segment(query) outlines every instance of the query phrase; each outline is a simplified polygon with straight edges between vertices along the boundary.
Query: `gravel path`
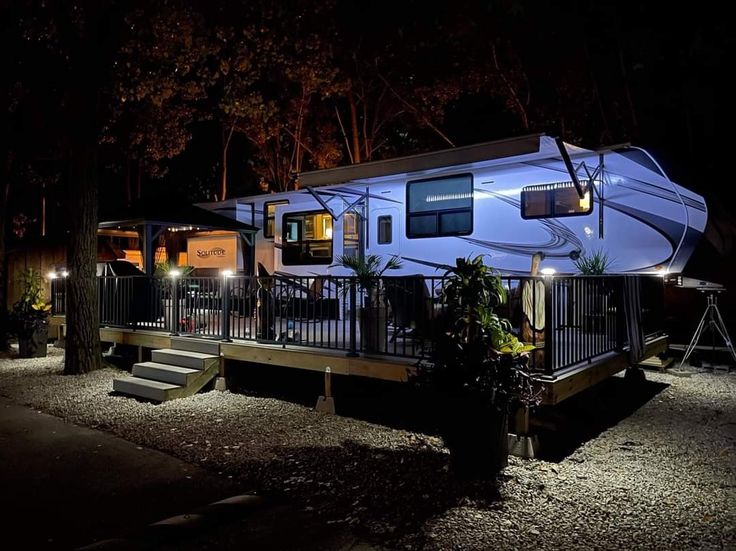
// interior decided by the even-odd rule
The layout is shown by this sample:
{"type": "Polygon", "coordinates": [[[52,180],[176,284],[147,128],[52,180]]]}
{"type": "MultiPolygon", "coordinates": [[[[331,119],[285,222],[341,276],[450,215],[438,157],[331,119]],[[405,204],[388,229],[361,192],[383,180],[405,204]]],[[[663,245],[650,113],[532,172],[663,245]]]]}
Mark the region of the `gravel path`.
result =
{"type": "Polygon", "coordinates": [[[648,372],[647,379],[670,385],[642,407],[559,463],[512,459],[498,484],[454,482],[448,471],[448,455],[437,438],[342,417],[319,414],[299,405],[274,399],[218,392],[211,392],[157,405],[110,394],[113,379],[127,374],[111,367],[85,376],[61,376],[62,351],[50,348],[50,356],[43,359],[0,359],[0,394],[75,423],[111,432],[136,443],[154,448],[241,480],[244,485],[266,492],[290,495],[307,510],[317,511],[326,522],[348,525],[372,541],[394,548],[415,549],[736,549],[736,374],[698,373],[688,378],[648,372]]]}

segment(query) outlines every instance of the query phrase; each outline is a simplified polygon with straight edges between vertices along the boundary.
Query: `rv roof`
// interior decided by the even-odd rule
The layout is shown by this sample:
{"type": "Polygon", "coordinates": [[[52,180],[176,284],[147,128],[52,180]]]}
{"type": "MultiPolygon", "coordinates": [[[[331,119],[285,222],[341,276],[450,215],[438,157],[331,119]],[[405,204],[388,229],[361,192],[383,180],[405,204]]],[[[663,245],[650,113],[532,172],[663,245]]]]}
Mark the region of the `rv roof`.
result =
{"type": "Polygon", "coordinates": [[[298,176],[301,187],[312,187],[338,184],[354,180],[420,171],[516,156],[538,152],[540,148],[540,138],[544,134],[534,134],[525,136],[494,141],[421,154],[359,164],[302,173],[298,176]]]}

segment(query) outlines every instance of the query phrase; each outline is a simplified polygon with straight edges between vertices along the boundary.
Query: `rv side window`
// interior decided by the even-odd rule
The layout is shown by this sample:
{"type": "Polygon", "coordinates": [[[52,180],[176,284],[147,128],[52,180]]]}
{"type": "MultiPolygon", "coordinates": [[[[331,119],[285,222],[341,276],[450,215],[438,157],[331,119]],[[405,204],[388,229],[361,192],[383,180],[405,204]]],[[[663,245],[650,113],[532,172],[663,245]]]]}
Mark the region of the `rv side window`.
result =
{"type": "Polygon", "coordinates": [[[531,219],[586,215],[592,211],[591,191],[587,181],[580,181],[585,191],[583,198],[579,196],[573,182],[561,182],[523,187],[521,194],[521,216],[525,219],[531,219]]]}
{"type": "Polygon", "coordinates": [[[412,238],[420,238],[459,235],[466,235],[472,233],[473,217],[473,182],[471,174],[463,174],[447,177],[415,181],[407,183],[407,237],[412,238]]]}
{"type": "Polygon", "coordinates": [[[276,206],[283,205],[290,203],[287,199],[282,201],[264,202],[264,226],[263,230],[265,238],[273,238],[275,230],[275,216],[276,206]]]}
{"type": "Polygon", "coordinates": [[[360,247],[359,216],[357,212],[352,211],[350,212],[346,212],[343,216],[343,255],[357,257],[360,255],[360,247]]]}
{"type": "Polygon", "coordinates": [[[300,265],[331,264],[333,254],[333,228],[331,215],[325,211],[289,213],[283,215],[282,264],[287,265],[300,265]]]}
{"type": "Polygon", "coordinates": [[[392,243],[392,216],[387,215],[377,217],[377,244],[388,244],[392,243]]]}

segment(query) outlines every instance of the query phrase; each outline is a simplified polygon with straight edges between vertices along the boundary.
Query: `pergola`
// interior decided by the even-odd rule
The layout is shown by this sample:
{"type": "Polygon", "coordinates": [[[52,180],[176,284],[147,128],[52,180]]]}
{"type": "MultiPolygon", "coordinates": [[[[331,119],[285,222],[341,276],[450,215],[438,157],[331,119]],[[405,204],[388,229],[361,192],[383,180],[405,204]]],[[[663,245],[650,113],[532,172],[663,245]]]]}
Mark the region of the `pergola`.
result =
{"type": "Polygon", "coordinates": [[[155,212],[146,212],[155,210],[151,207],[144,207],[137,216],[122,216],[100,222],[98,228],[106,229],[134,230],[140,235],[142,246],[142,253],[146,275],[153,275],[156,246],[156,241],[161,234],[166,231],[190,232],[199,231],[230,231],[238,234],[245,243],[251,246],[251,254],[254,241],[253,236],[260,229],[254,226],[234,220],[193,205],[167,208],[156,204],[155,212]]]}

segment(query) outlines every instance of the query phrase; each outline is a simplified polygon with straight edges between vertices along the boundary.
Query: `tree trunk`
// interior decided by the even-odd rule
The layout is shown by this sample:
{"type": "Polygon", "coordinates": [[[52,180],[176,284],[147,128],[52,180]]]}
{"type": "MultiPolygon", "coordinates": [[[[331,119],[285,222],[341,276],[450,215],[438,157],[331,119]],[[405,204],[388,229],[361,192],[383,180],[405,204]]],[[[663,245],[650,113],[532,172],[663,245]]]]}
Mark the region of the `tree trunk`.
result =
{"type": "Polygon", "coordinates": [[[8,324],[7,285],[6,236],[6,230],[8,222],[8,203],[10,187],[10,170],[12,163],[12,153],[8,152],[3,166],[2,179],[2,187],[0,190],[0,351],[5,351],[8,347],[8,324]]]}
{"type": "Polygon", "coordinates": [[[361,163],[361,152],[359,134],[358,122],[356,106],[353,95],[350,91],[348,95],[351,118],[351,124],[353,148],[353,162],[357,164],[361,163]]]}
{"type": "Polygon", "coordinates": [[[78,374],[88,372],[101,367],[101,351],[99,334],[98,303],[96,272],[98,213],[97,162],[97,145],[94,139],[72,145],[71,169],[68,198],[74,198],[75,216],[70,216],[67,264],[70,273],[67,283],[67,324],[65,364],[64,374],[78,374]]]}
{"type": "Polygon", "coordinates": [[[220,193],[219,200],[224,201],[227,196],[227,173],[228,151],[235,128],[235,122],[233,122],[226,137],[223,139],[222,158],[222,167],[221,174],[220,193]]]}

